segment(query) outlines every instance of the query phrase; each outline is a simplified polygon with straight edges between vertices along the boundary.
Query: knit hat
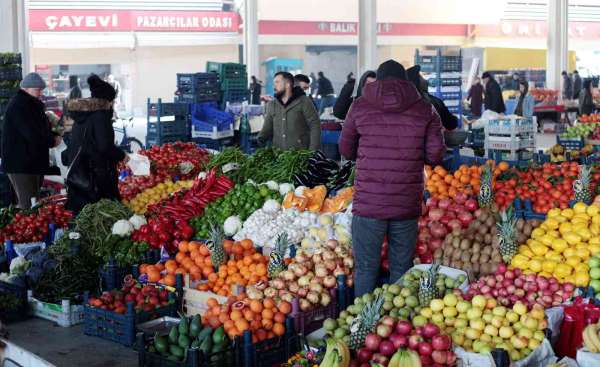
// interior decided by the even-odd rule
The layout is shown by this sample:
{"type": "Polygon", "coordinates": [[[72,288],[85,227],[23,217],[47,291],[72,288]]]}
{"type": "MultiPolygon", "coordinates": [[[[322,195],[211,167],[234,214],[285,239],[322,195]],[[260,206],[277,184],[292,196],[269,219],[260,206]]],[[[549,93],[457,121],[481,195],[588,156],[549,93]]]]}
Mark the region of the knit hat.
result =
{"type": "Polygon", "coordinates": [[[419,89],[420,79],[419,75],[420,71],[421,70],[420,65],[415,65],[410,68],[406,70],[407,78],[410,81],[419,89]]]}
{"type": "Polygon", "coordinates": [[[484,72],[482,75],[482,79],[488,78],[492,78],[491,72],[490,74],[488,71],[484,72]]]}
{"type": "Polygon", "coordinates": [[[20,84],[21,88],[44,89],[46,88],[46,84],[42,77],[38,74],[34,72],[27,74],[21,82],[20,84]]]}
{"type": "Polygon", "coordinates": [[[377,80],[392,79],[400,79],[405,80],[407,79],[406,72],[403,66],[399,63],[395,61],[390,59],[383,63],[378,67],[376,75],[377,75],[377,80]]]}
{"type": "Polygon", "coordinates": [[[91,93],[91,98],[96,98],[103,99],[109,101],[113,101],[116,96],[116,92],[114,88],[108,83],[102,80],[96,75],[92,74],[87,80],[91,93]]]}

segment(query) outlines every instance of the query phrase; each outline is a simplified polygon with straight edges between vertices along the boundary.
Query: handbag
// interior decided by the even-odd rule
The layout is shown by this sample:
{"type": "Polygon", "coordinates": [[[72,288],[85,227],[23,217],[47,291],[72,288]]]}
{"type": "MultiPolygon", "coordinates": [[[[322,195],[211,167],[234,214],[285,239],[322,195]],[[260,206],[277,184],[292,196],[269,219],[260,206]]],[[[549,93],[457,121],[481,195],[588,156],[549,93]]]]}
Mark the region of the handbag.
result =
{"type": "Polygon", "coordinates": [[[93,169],[92,164],[83,150],[86,142],[87,130],[88,126],[86,126],[84,132],[83,140],[67,172],[66,183],[68,189],[73,189],[93,200],[98,197],[98,190],[93,169]]]}

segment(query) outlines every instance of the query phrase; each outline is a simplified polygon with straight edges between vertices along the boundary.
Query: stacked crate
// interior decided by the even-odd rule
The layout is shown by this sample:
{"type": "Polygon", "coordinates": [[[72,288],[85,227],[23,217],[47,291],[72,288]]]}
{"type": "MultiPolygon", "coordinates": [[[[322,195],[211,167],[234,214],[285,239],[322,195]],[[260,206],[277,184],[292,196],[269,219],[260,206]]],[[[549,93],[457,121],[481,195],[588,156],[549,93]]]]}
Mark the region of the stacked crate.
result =
{"type": "Polygon", "coordinates": [[[185,103],[163,103],[161,99],[158,99],[158,103],[152,103],[148,98],[147,107],[147,127],[146,144],[148,148],[154,145],[162,145],[166,143],[170,143],[180,141],[189,141],[190,135],[189,105],[185,103]]]}
{"type": "Polygon", "coordinates": [[[220,110],[215,102],[195,104],[190,105],[191,119],[191,136],[193,141],[203,147],[216,150],[221,150],[225,147],[233,144],[234,128],[234,115],[230,112],[220,110]]]}
{"type": "Polygon", "coordinates": [[[192,103],[217,102],[220,98],[220,86],[218,74],[210,72],[205,73],[195,73],[177,74],[177,102],[194,104],[192,103]]]}
{"type": "MultiPolygon", "coordinates": [[[[0,53],[0,140],[1,138],[1,130],[4,123],[4,117],[6,109],[11,98],[16,94],[19,89],[19,85],[22,78],[22,69],[21,65],[22,61],[21,54],[15,53],[0,53]]],[[[7,175],[3,173],[0,173],[0,206],[4,207],[10,205],[12,202],[13,196],[9,180],[7,175]]]]}
{"type": "Polygon", "coordinates": [[[221,82],[221,97],[220,102],[223,109],[228,102],[232,103],[248,101],[249,100],[248,77],[245,65],[236,63],[225,63],[211,62],[209,61],[206,68],[208,72],[214,72],[218,74],[221,82]]]}
{"type": "Polygon", "coordinates": [[[535,151],[536,145],[535,137],[536,135],[536,125],[531,118],[507,118],[503,119],[489,120],[485,128],[485,138],[484,145],[486,157],[500,160],[513,161],[526,161],[532,159],[535,151]]]}

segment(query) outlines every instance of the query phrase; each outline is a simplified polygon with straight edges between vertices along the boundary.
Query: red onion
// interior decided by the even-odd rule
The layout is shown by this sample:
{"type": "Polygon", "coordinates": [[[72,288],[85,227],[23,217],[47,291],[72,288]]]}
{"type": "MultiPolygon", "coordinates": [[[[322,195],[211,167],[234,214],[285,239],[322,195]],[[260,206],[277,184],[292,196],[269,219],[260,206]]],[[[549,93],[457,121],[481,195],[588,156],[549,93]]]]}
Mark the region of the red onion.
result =
{"type": "Polygon", "coordinates": [[[450,199],[440,199],[438,203],[438,207],[445,210],[445,209],[449,209],[448,208],[452,202],[451,201],[450,199]]]}
{"type": "Polygon", "coordinates": [[[468,197],[466,193],[461,192],[457,192],[453,197],[455,202],[459,204],[463,204],[467,201],[468,197]]]}
{"type": "Polygon", "coordinates": [[[478,217],[481,213],[481,212],[478,208],[477,210],[478,205],[476,200],[474,199],[468,199],[465,203],[464,205],[467,210],[472,212],[475,211],[475,217],[478,217]]]}
{"type": "Polygon", "coordinates": [[[437,207],[439,202],[438,199],[431,197],[429,198],[428,198],[426,202],[426,206],[429,208],[435,208],[437,207]]]}
{"type": "Polygon", "coordinates": [[[445,213],[444,214],[444,210],[435,208],[429,210],[428,216],[431,221],[438,221],[442,218],[445,213]]]}
{"type": "Polygon", "coordinates": [[[498,265],[496,272],[496,274],[502,274],[506,272],[507,268],[505,264],[502,263],[498,265]]]}
{"type": "Polygon", "coordinates": [[[457,219],[450,219],[452,220],[448,221],[447,226],[450,230],[460,229],[462,228],[466,228],[466,225],[459,220],[457,219]]]}

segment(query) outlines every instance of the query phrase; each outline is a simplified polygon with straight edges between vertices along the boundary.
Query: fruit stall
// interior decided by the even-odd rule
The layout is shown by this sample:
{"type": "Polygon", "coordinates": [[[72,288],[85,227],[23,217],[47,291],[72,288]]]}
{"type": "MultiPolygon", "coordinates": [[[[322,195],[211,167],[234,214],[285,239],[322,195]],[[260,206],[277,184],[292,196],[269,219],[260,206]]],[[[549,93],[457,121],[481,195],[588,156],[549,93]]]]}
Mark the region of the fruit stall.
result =
{"type": "MultiPolygon", "coordinates": [[[[0,209],[0,233],[5,261],[0,265],[0,320],[9,327],[31,317],[46,319],[62,327],[80,326],[83,334],[136,350],[140,366],[389,366],[589,366],[600,366],[600,198],[598,194],[600,167],[589,161],[532,161],[526,166],[491,160],[458,165],[452,170],[439,166],[425,168],[425,197],[420,218],[413,267],[399,279],[390,279],[388,240],[381,244],[380,283],[372,292],[354,297],[355,260],[352,249],[352,209],[354,170],[352,162],[341,164],[319,152],[258,149],[250,156],[234,146],[215,153],[192,143],[175,142],[140,151],[151,162],[149,175],[137,176],[123,164],[119,187],[123,202],[103,200],[87,206],[76,216],[64,208],[64,196],[49,197],[25,212],[11,207],[0,209]]],[[[594,116],[582,118],[581,126],[594,125],[594,116]]]]}

